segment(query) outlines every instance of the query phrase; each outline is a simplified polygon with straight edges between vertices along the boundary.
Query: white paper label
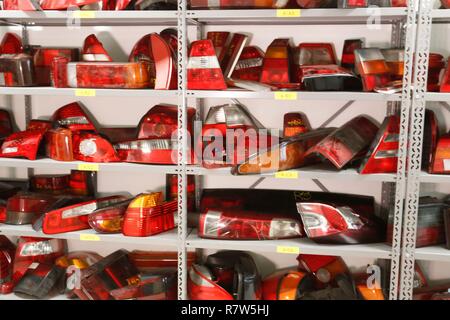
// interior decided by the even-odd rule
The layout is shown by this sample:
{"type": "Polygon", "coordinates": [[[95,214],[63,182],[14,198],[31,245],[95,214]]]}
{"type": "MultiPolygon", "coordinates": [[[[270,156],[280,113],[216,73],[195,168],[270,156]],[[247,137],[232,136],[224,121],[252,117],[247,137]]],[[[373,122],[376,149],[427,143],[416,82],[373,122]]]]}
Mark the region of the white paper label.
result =
{"type": "Polygon", "coordinates": [[[446,171],[450,171],[450,159],[445,159],[443,160],[444,170],[446,171]]]}

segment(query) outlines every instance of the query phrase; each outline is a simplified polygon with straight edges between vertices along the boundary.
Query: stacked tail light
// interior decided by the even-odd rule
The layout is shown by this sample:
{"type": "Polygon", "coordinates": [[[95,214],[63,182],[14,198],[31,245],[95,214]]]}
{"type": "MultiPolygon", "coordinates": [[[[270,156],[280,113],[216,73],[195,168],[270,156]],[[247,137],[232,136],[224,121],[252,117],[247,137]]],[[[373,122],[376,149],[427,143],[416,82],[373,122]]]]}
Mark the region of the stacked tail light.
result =
{"type": "Polygon", "coordinates": [[[120,161],[120,159],[111,143],[108,139],[97,134],[85,132],[81,132],[73,135],[72,141],[73,147],[73,156],[75,160],[83,161],[88,162],[116,162],[120,161]]]}
{"type": "Polygon", "coordinates": [[[358,72],[361,76],[363,83],[364,91],[373,91],[377,87],[382,87],[387,85],[391,81],[390,77],[389,68],[387,64],[383,55],[379,49],[371,48],[369,49],[359,49],[355,50],[355,59],[356,67],[358,72]]]}
{"type": "Polygon", "coordinates": [[[341,62],[341,66],[348,69],[353,70],[355,69],[355,50],[360,49],[363,47],[363,41],[360,39],[348,39],[350,40],[345,40],[343,48],[343,50],[341,62]]]}
{"type": "Polygon", "coordinates": [[[397,169],[398,156],[400,124],[400,118],[396,114],[385,118],[368,152],[359,169],[360,174],[379,173],[395,173],[397,169]]]}
{"type": "Polygon", "coordinates": [[[250,81],[254,81],[256,82],[260,80],[262,70],[264,55],[263,51],[257,47],[253,46],[249,46],[244,48],[241,54],[232,74],[232,79],[237,79],[250,81]]]}

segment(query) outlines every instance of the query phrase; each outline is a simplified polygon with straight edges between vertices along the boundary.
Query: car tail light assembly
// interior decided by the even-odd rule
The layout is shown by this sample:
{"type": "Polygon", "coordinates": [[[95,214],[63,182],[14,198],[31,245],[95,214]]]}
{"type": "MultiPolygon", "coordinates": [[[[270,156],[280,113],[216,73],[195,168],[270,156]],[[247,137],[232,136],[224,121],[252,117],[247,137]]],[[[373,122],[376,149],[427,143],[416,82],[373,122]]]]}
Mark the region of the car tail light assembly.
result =
{"type": "Polygon", "coordinates": [[[35,76],[33,59],[30,55],[22,53],[17,54],[0,54],[0,86],[15,87],[25,87],[36,86],[37,82],[35,76]]]}
{"type": "Polygon", "coordinates": [[[286,113],[284,116],[283,129],[283,138],[289,138],[311,131],[310,125],[307,118],[305,114],[297,112],[290,113],[286,113]]]}
{"type": "Polygon", "coordinates": [[[112,62],[112,59],[99,40],[93,33],[85,39],[82,52],[82,60],[88,62],[112,62]]]}
{"type": "Polygon", "coordinates": [[[187,69],[187,88],[190,90],[219,90],[228,89],[218,60],[215,51],[213,43],[211,40],[200,40],[198,41],[194,41],[191,45],[187,69]]]}
{"type": "Polygon", "coordinates": [[[0,236],[0,294],[7,294],[11,292],[13,286],[12,282],[13,266],[14,262],[15,246],[11,242],[6,236],[0,236]]]}
{"type": "Polygon", "coordinates": [[[6,0],[4,3],[4,10],[18,10],[31,11],[54,10],[60,10],[67,9],[72,6],[77,6],[79,7],[91,5],[102,2],[98,0],[41,0],[37,1],[33,0],[6,0]]]}
{"type": "Polygon", "coordinates": [[[351,244],[380,242],[384,240],[383,224],[378,217],[373,214],[373,207],[367,207],[368,211],[362,212],[345,205],[335,205],[317,202],[299,202],[297,205],[298,211],[302,219],[307,236],[312,240],[318,243],[336,243],[351,244]]]}
{"type": "Polygon", "coordinates": [[[95,197],[97,192],[96,188],[97,186],[97,173],[92,171],[86,171],[72,170],[70,176],[70,180],[69,184],[71,193],[75,195],[95,197]]]}
{"type": "Polygon", "coordinates": [[[69,191],[70,187],[70,175],[36,175],[30,178],[30,190],[34,192],[57,194],[65,193],[69,191]]]}
{"type": "Polygon", "coordinates": [[[120,160],[124,162],[156,164],[166,164],[168,165],[177,164],[177,157],[178,145],[176,140],[164,139],[140,139],[142,140],[125,141],[115,144],[114,147],[120,160]]]}
{"type": "Polygon", "coordinates": [[[385,118],[364,159],[359,169],[359,173],[363,174],[384,173],[394,173],[397,171],[398,153],[399,144],[400,120],[399,116],[395,115],[392,115],[385,118]]]}
{"type": "Polygon", "coordinates": [[[97,210],[88,216],[88,222],[90,226],[94,230],[99,233],[121,233],[123,225],[125,213],[129,205],[131,200],[126,200],[119,203],[114,204],[111,206],[107,207],[97,210]]]}
{"type": "Polygon", "coordinates": [[[71,61],[79,61],[79,49],[75,48],[51,48],[35,46],[32,46],[29,51],[33,58],[34,65],[34,69],[36,74],[36,80],[38,85],[43,86],[47,86],[51,85],[51,70],[53,59],[56,57],[64,57],[71,61]]]}
{"type": "MultiPolygon", "coordinates": [[[[168,252],[146,251],[134,250],[129,255],[130,261],[136,266],[141,273],[149,273],[156,270],[160,270],[163,268],[176,268],[178,265],[178,256],[176,252],[168,252]]],[[[187,256],[188,266],[189,267],[194,263],[195,259],[195,252],[189,252],[187,256]]]]}
{"type": "Polygon", "coordinates": [[[427,90],[431,92],[436,92],[440,91],[440,86],[439,84],[441,71],[445,68],[445,63],[444,58],[442,55],[435,53],[430,53],[429,56],[428,77],[427,80],[427,90]]]}
{"type": "Polygon", "coordinates": [[[72,130],[63,128],[58,128],[47,131],[45,135],[46,145],[46,154],[48,158],[59,161],[73,161],[74,159],[73,155],[72,136],[72,130]]]}
{"type": "Polygon", "coordinates": [[[30,131],[26,131],[18,132],[14,133],[7,137],[1,146],[0,153],[0,157],[15,158],[26,158],[30,160],[36,160],[39,150],[40,146],[45,134],[45,130],[34,130],[30,131]]]}
{"type": "Polygon", "coordinates": [[[177,64],[175,59],[175,54],[173,50],[169,44],[165,41],[163,37],[157,34],[151,34],[151,42],[156,74],[154,89],[157,90],[168,90],[177,88],[177,64]]]}
{"type": "Polygon", "coordinates": [[[349,270],[342,258],[336,256],[314,255],[304,254],[300,254],[297,258],[299,265],[299,269],[304,270],[313,275],[315,279],[316,286],[323,287],[329,285],[336,285],[336,281],[338,276],[344,274],[349,274],[349,270]]]}
{"type": "Polygon", "coordinates": [[[432,170],[432,165],[435,151],[439,136],[439,131],[438,122],[435,114],[432,110],[426,109],[425,112],[425,121],[423,130],[424,130],[423,136],[422,157],[422,169],[431,172],[432,170]]]}
{"type": "Polygon", "coordinates": [[[10,113],[6,110],[1,110],[0,108],[0,142],[7,137],[13,133],[13,126],[10,113]]]}
{"type": "Polygon", "coordinates": [[[233,300],[233,296],[215,282],[213,276],[206,266],[194,264],[191,268],[189,272],[188,283],[188,290],[190,299],[195,300],[233,300]]]}
{"type": "Polygon", "coordinates": [[[359,49],[355,50],[355,59],[356,67],[358,72],[361,76],[363,83],[364,91],[373,91],[377,87],[382,87],[388,84],[391,80],[388,66],[383,55],[379,49],[373,48],[367,49],[359,49]]]}
{"type": "Polygon", "coordinates": [[[112,299],[110,292],[113,290],[126,287],[130,285],[135,285],[139,284],[141,280],[139,276],[139,272],[135,266],[130,261],[128,255],[128,251],[121,249],[109,255],[83,271],[80,283],[80,288],[75,288],[74,293],[82,300],[108,300],[112,299]]]}
{"type": "Polygon", "coordinates": [[[336,55],[335,54],[333,44],[329,43],[301,43],[298,48],[297,52],[298,58],[298,66],[313,65],[336,65],[337,63],[336,55]]]}
{"type": "Polygon", "coordinates": [[[224,57],[220,65],[222,69],[225,79],[229,79],[230,78],[244,48],[247,43],[248,39],[247,35],[235,33],[232,37],[227,49],[224,57]]]}
{"type": "Polygon", "coordinates": [[[365,116],[358,116],[337,129],[317,144],[306,151],[305,156],[313,155],[321,157],[331,162],[336,168],[341,169],[346,165],[356,158],[360,157],[370,144],[374,138],[377,132],[377,126],[365,116]]]}
{"type": "Polygon", "coordinates": [[[279,1],[271,0],[258,1],[252,0],[245,1],[229,0],[226,1],[224,0],[212,3],[205,0],[191,0],[190,5],[191,9],[235,9],[242,8],[240,9],[253,8],[263,9],[278,8],[283,8],[288,4],[288,0],[283,0],[279,1]]]}
{"type": "Polygon", "coordinates": [[[33,263],[46,264],[53,264],[57,258],[61,257],[66,253],[67,245],[66,240],[25,237],[20,237],[18,243],[14,259],[13,276],[13,280],[15,284],[22,278],[30,267],[33,267],[33,263]]]}
{"type": "Polygon", "coordinates": [[[73,102],[62,107],[57,110],[53,115],[51,120],[55,127],[64,127],[69,129],[72,131],[97,131],[94,125],[87,114],[84,110],[80,102],[73,102]]]}
{"type": "Polygon", "coordinates": [[[162,202],[162,193],[153,193],[149,194],[142,194],[133,199],[126,210],[123,225],[123,234],[127,236],[140,237],[145,237],[155,235],[173,229],[177,226],[177,221],[176,217],[177,211],[177,201],[162,202]]]}
{"type": "Polygon", "coordinates": [[[9,33],[8,31],[3,37],[2,41],[0,45],[0,54],[15,54],[24,53],[24,49],[23,45],[22,40],[19,36],[14,33],[9,33]]]}
{"type": "Polygon", "coordinates": [[[306,157],[306,152],[331,133],[335,129],[331,128],[315,130],[292,137],[283,141],[277,145],[273,145],[266,150],[260,152],[250,156],[243,163],[238,165],[232,169],[232,173],[238,175],[246,175],[253,174],[270,173],[278,171],[283,171],[297,168],[316,163],[317,163],[321,160],[312,156],[306,157]]]}
{"type": "Polygon", "coordinates": [[[229,41],[230,33],[228,32],[221,32],[217,31],[215,32],[208,32],[207,35],[207,39],[212,41],[219,63],[220,64],[222,64],[223,59],[225,58],[227,46],[229,41]]]}
{"type": "Polygon", "coordinates": [[[65,88],[69,87],[73,88],[126,89],[139,89],[150,88],[150,80],[148,63],[143,61],[136,63],[104,62],[69,62],[67,58],[60,57],[53,60],[52,70],[54,87],[60,87],[65,88]]]}
{"type": "Polygon", "coordinates": [[[293,72],[294,57],[293,48],[291,45],[291,40],[286,38],[278,38],[271,43],[267,49],[263,62],[263,67],[261,75],[260,82],[275,86],[279,89],[299,89],[299,84],[292,80],[296,78],[293,72]]]}
{"type": "Polygon", "coordinates": [[[300,81],[303,89],[307,91],[361,91],[362,87],[361,80],[350,71],[336,65],[313,65],[309,66],[305,66],[301,67],[301,77],[300,81]]]}
{"type": "Polygon", "coordinates": [[[126,200],[125,196],[110,196],[76,204],[50,211],[45,213],[42,227],[42,231],[46,234],[55,234],[81,230],[87,229],[91,228],[88,222],[88,215],[98,210],[126,200]]]}
{"type": "Polygon", "coordinates": [[[293,238],[302,237],[303,233],[301,229],[301,223],[298,218],[268,213],[247,211],[229,210],[215,211],[217,210],[210,210],[201,214],[198,232],[199,236],[203,238],[241,240],[267,240],[293,238]]]}
{"type": "Polygon", "coordinates": [[[234,80],[242,80],[258,82],[260,80],[262,71],[264,57],[265,55],[263,51],[259,48],[255,46],[248,46],[243,48],[242,52],[237,62],[231,77],[234,80]]]}
{"type": "Polygon", "coordinates": [[[437,140],[437,144],[434,153],[432,157],[431,164],[430,173],[439,174],[446,174],[450,173],[450,133],[442,136],[437,140]]]}
{"type": "Polygon", "coordinates": [[[360,39],[349,39],[344,42],[342,57],[341,60],[341,66],[348,69],[353,70],[355,69],[355,50],[364,48],[363,47],[363,41],[360,39]]]}
{"type": "Polygon", "coordinates": [[[87,132],[80,132],[73,135],[72,143],[73,145],[73,156],[75,160],[87,162],[105,163],[112,162],[118,162],[121,160],[113,146],[109,140],[101,135],[87,132]]]}
{"type": "MultiPolygon", "coordinates": [[[[416,245],[417,248],[441,244],[445,243],[445,235],[444,214],[450,207],[449,205],[435,198],[429,197],[421,197],[419,200],[419,206],[417,220],[416,245]]],[[[390,213],[389,220],[387,243],[392,243],[392,231],[393,217],[390,213]]]]}
{"type": "MultiPolygon", "coordinates": [[[[191,175],[188,175],[187,180],[187,204],[188,212],[195,212],[196,200],[196,185],[195,176],[191,175]]],[[[178,201],[178,175],[174,174],[166,174],[166,195],[168,201],[174,200],[178,201]]]]}
{"type": "Polygon", "coordinates": [[[306,292],[312,291],[314,288],[314,279],[307,273],[295,270],[281,270],[271,275],[263,280],[262,285],[263,300],[297,300],[306,292]]]}
{"type": "Polygon", "coordinates": [[[382,49],[381,52],[384,57],[389,70],[390,75],[392,80],[402,80],[403,78],[404,66],[404,50],[402,49],[382,49]]]}

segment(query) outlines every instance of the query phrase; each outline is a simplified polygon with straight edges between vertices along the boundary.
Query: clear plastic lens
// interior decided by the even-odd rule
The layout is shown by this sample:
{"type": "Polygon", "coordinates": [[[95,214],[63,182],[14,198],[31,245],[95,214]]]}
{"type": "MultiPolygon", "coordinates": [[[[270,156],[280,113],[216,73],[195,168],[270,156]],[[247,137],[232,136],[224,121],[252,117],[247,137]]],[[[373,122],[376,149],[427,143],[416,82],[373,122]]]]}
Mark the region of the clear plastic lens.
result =
{"type": "Polygon", "coordinates": [[[23,246],[20,252],[20,256],[34,256],[45,255],[50,254],[54,252],[53,248],[50,242],[48,241],[39,241],[41,242],[37,242],[29,243],[23,246]]]}

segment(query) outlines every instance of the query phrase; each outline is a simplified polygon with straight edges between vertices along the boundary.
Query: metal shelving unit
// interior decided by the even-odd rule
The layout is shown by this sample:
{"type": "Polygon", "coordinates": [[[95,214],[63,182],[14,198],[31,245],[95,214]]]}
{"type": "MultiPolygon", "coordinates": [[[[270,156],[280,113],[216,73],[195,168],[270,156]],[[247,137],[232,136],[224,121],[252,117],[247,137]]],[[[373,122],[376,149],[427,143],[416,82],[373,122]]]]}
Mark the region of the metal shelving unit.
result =
{"type": "MultiPolygon", "coordinates": [[[[88,90],[44,88],[0,88],[0,95],[25,95],[27,120],[31,114],[31,95],[98,97],[102,96],[167,98],[178,97],[178,166],[162,166],[121,163],[98,164],[99,172],[130,172],[173,173],[178,175],[178,216],[179,226],[177,230],[148,238],[131,238],[120,235],[98,235],[91,231],[60,234],[55,237],[73,240],[87,239],[118,243],[137,243],[147,245],[164,245],[178,250],[179,260],[178,277],[179,299],[187,299],[187,273],[186,256],[187,250],[206,249],[250,250],[265,252],[281,252],[340,255],[354,257],[371,257],[391,260],[390,299],[407,298],[412,287],[408,275],[411,258],[409,249],[411,234],[403,235],[403,248],[401,242],[402,230],[410,227],[412,214],[418,207],[413,193],[418,191],[412,187],[421,182],[445,182],[444,176],[430,175],[416,170],[407,163],[408,145],[408,135],[418,136],[416,124],[422,120],[416,111],[423,107],[413,103],[422,99],[437,101],[450,100],[450,95],[440,94],[417,94],[421,88],[414,86],[415,95],[413,100],[412,84],[417,77],[413,70],[413,55],[417,47],[423,51],[423,47],[416,42],[417,18],[419,18],[419,31],[424,30],[423,10],[418,17],[416,7],[418,1],[410,1],[409,8],[325,9],[308,9],[295,11],[289,15],[277,10],[187,10],[187,0],[178,0],[178,11],[68,12],[30,12],[0,11],[0,24],[6,26],[17,25],[22,26],[25,34],[28,26],[66,26],[74,21],[81,26],[104,25],[109,26],[166,25],[178,26],[178,90],[172,91],[138,90],[88,90]],[[401,120],[399,158],[397,174],[359,175],[355,169],[337,171],[319,166],[295,170],[297,179],[341,179],[347,181],[374,181],[382,183],[382,207],[393,205],[395,209],[394,217],[393,245],[378,244],[358,245],[318,245],[307,239],[300,239],[273,241],[224,241],[201,239],[187,227],[187,204],[186,183],[188,174],[205,175],[231,176],[229,168],[210,170],[204,168],[189,166],[187,162],[187,109],[189,99],[195,99],[199,106],[204,98],[231,98],[277,100],[274,92],[251,92],[240,90],[208,91],[187,91],[186,74],[188,39],[187,26],[196,26],[198,36],[202,36],[204,25],[302,25],[363,24],[368,22],[392,25],[392,47],[405,47],[404,87],[401,94],[386,95],[375,93],[351,92],[296,92],[293,97],[298,100],[377,101],[386,103],[389,109],[399,105],[401,120]],[[403,221],[404,206],[407,218],[403,221]],[[404,205],[406,195],[410,195],[404,205]]],[[[0,159],[0,167],[77,169],[83,163],[75,162],[64,163],[46,159],[31,161],[20,159],[0,159]]],[[[1,225],[0,234],[12,235],[49,236],[34,232],[30,227],[7,226],[1,225]]],[[[416,258],[448,260],[442,248],[417,249],[416,258]]],[[[450,10],[432,10],[433,17],[439,22],[450,21],[450,10]]],[[[413,164],[417,163],[416,145],[410,146],[413,164]]],[[[255,178],[275,178],[274,174],[257,176],[255,178]]]]}

